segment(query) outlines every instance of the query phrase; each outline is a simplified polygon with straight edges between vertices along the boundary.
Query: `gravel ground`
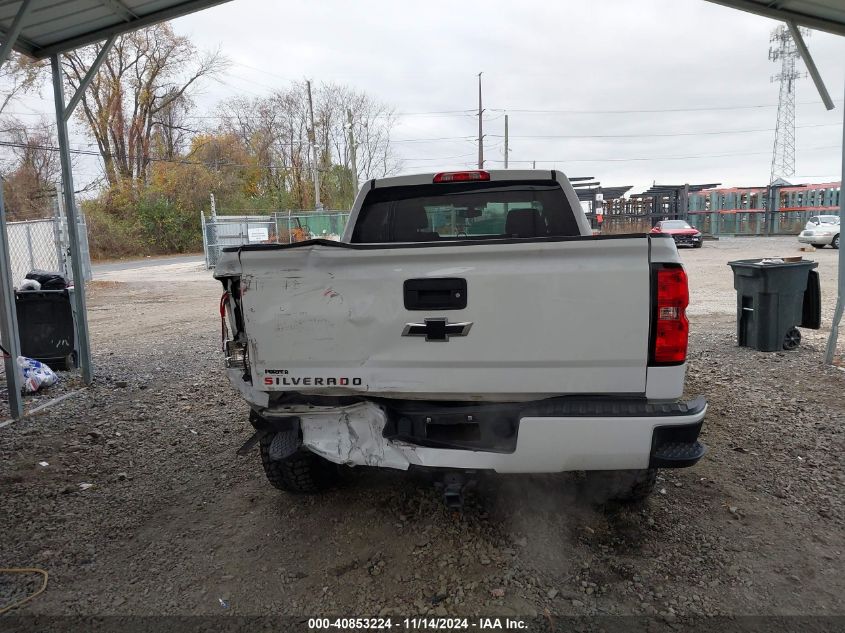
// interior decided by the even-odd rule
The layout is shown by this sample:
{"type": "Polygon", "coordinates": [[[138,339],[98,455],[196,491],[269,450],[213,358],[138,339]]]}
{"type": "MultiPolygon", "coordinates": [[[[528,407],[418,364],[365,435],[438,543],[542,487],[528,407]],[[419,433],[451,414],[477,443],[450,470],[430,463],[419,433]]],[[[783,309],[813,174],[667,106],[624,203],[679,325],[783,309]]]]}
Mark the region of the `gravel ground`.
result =
{"type": "MultiPolygon", "coordinates": [[[[447,510],[429,484],[396,472],[357,472],[338,489],[316,498],[281,495],[266,483],[256,454],[237,458],[234,450],[249,436],[246,409],[223,377],[219,350],[218,286],[193,263],[109,272],[93,285],[89,302],[97,378],[94,385],[42,413],[0,430],[0,562],[7,567],[42,567],[50,572],[49,590],[19,611],[30,614],[312,615],[439,614],[640,614],[680,623],[701,614],[844,615],[843,434],[842,370],[821,365],[826,330],[808,333],[797,352],[765,354],[734,346],[734,297],[728,259],[796,253],[794,239],[708,241],[703,249],[682,252],[692,283],[692,330],[687,392],[706,395],[711,405],[702,436],[711,451],[695,468],[661,472],[656,494],[639,508],[596,503],[577,475],[483,478],[461,515],[447,510]]],[[[820,261],[827,325],[832,311],[836,253],[827,249],[807,256],[820,261]]],[[[34,587],[35,579],[0,577],[0,605],[34,587]]],[[[51,395],[79,387],[73,376],[51,395]]]]}

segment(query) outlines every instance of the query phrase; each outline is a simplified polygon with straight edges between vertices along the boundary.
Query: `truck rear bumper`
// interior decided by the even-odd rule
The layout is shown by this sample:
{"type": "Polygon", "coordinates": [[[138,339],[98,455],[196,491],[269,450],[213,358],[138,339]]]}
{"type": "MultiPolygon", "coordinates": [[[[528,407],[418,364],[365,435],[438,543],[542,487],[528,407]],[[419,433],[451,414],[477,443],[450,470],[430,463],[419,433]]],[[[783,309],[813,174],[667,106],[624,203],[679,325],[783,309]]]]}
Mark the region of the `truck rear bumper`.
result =
{"type": "Polygon", "coordinates": [[[554,406],[549,411],[559,411],[562,415],[545,415],[546,411],[528,410],[530,414],[519,418],[515,448],[508,452],[425,446],[400,439],[385,438],[385,427],[390,425],[388,409],[369,401],[338,409],[288,407],[262,413],[269,418],[299,418],[303,447],[335,463],[351,465],[362,465],[406,470],[412,465],[422,467],[496,471],[502,473],[548,473],[585,470],[618,470],[692,466],[704,453],[705,448],[696,441],[707,407],[703,398],[688,403],[656,404],[644,402],[638,408],[629,403],[606,412],[608,401],[596,401],[598,415],[582,402],[570,407],[554,406]]]}

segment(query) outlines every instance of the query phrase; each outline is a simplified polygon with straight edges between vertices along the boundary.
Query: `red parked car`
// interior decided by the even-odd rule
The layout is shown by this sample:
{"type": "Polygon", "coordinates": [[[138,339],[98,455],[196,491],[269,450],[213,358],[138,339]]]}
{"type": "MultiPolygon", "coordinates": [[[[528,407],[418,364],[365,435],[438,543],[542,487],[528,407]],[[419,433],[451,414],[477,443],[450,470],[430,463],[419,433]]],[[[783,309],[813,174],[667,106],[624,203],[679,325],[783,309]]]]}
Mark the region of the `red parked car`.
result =
{"type": "Polygon", "coordinates": [[[703,244],[701,232],[689,225],[686,221],[680,220],[666,220],[658,222],[651,231],[652,235],[658,233],[671,235],[677,246],[691,246],[695,248],[700,248],[703,244]]]}

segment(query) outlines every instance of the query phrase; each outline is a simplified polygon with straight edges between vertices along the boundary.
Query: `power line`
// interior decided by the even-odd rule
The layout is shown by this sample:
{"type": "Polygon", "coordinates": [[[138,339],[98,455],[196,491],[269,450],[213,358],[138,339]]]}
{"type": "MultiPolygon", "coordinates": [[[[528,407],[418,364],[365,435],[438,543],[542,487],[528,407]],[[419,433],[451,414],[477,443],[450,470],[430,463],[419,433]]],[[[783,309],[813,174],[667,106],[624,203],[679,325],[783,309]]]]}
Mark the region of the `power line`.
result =
{"type": "Polygon", "coordinates": [[[272,76],[276,78],[281,79],[286,82],[295,83],[300,80],[288,78],[271,72],[264,69],[252,66],[241,62],[233,61],[232,64],[260,72],[269,76],[272,76]]]}
{"type": "MultiPolygon", "coordinates": [[[[0,147],[8,147],[32,149],[45,151],[58,152],[59,148],[54,146],[38,145],[0,141],[0,147]]],[[[207,162],[194,160],[180,159],[170,159],[155,157],[149,157],[148,161],[155,162],[188,165],[197,165],[208,166],[207,162]]],[[[267,164],[252,164],[220,163],[220,167],[252,168],[281,169],[286,169],[286,166],[267,164]]],[[[403,158],[403,160],[412,161],[427,161],[450,160],[475,155],[473,153],[454,156],[439,157],[403,158]]],[[[102,157],[100,151],[71,148],[69,152],[74,155],[102,157]]]]}
{"type": "MultiPolygon", "coordinates": [[[[738,156],[767,155],[770,153],[766,151],[764,152],[747,152],[701,155],[679,156],[638,157],[620,158],[598,158],[582,159],[572,158],[560,159],[516,160],[511,159],[510,162],[527,163],[560,163],[583,162],[623,162],[646,161],[675,160],[686,160],[710,158],[718,158],[738,156]]],[[[840,145],[832,145],[801,149],[801,151],[818,151],[830,149],[840,149],[840,145]]],[[[494,162],[503,162],[503,160],[497,160],[494,162]]]]}
{"type": "MultiPolygon", "coordinates": [[[[373,115],[377,118],[381,118],[390,116],[397,117],[432,117],[436,118],[453,116],[468,117],[475,117],[474,110],[445,110],[443,111],[396,112],[373,115]]],[[[189,119],[212,120],[220,120],[226,117],[211,114],[203,115],[190,114],[185,117],[189,119]]],[[[46,113],[40,113],[36,111],[26,112],[16,112],[7,110],[3,114],[12,114],[18,116],[46,116],[46,113]]],[[[230,85],[224,81],[219,82],[233,90],[244,90],[230,85]]],[[[247,120],[255,120],[260,118],[254,115],[241,117],[247,120]]],[[[252,92],[257,97],[262,97],[267,96],[252,92]]]]}
{"type": "MultiPolygon", "coordinates": [[[[637,157],[620,158],[616,157],[579,159],[571,157],[563,159],[511,160],[509,162],[524,163],[530,163],[535,162],[546,163],[589,162],[623,162],[673,160],[684,160],[768,154],[768,152],[739,152],[705,155],[637,157]]],[[[475,155],[475,153],[468,153],[454,156],[442,157],[424,157],[416,158],[404,157],[401,159],[411,162],[423,162],[452,160],[475,155]]],[[[32,145],[0,141],[0,147],[12,147],[36,149],[58,152],[59,147],[32,145]]],[[[170,159],[150,157],[150,162],[159,162],[175,164],[198,165],[208,166],[206,162],[181,159],[170,159]]],[[[220,164],[221,167],[284,169],[284,166],[263,164],[255,165],[249,165],[230,163],[220,164]]],[[[71,154],[101,157],[99,151],[89,150],[70,149],[71,154]]],[[[839,149],[839,145],[829,145],[802,149],[801,151],[818,151],[832,149],[839,149]]],[[[502,160],[492,159],[486,159],[492,162],[503,162],[502,160]]]]}
{"type": "Polygon", "coordinates": [[[467,153],[459,155],[444,157],[429,157],[413,158],[401,157],[401,160],[405,161],[414,162],[422,162],[441,161],[452,160],[461,158],[465,158],[471,156],[477,156],[476,152],[467,153]]]}
{"type": "MultiPolygon", "coordinates": [[[[389,144],[421,143],[438,142],[475,142],[475,138],[470,136],[457,136],[455,137],[443,137],[421,138],[399,139],[391,139],[389,144]]],[[[308,141],[304,140],[298,143],[280,142],[274,143],[275,146],[284,147],[304,147],[308,145],[308,141]]],[[[25,148],[31,145],[24,143],[16,144],[8,141],[6,142],[0,142],[0,146],[25,148]]],[[[88,143],[84,148],[90,148],[95,147],[95,143],[88,143]]],[[[88,150],[76,148],[75,151],[84,152],[88,150]]],[[[31,146],[37,149],[45,149],[39,146],[31,146]]],[[[92,154],[100,155],[98,151],[92,154]]]]}
{"type": "MultiPolygon", "coordinates": [[[[611,134],[562,134],[510,135],[510,138],[529,139],[581,139],[604,138],[647,138],[725,135],[755,133],[772,133],[775,128],[758,128],[756,129],[739,129],[700,131],[655,133],[611,134]]],[[[449,137],[431,137],[400,139],[391,139],[389,143],[420,143],[450,141],[477,141],[477,137],[465,136],[453,136],[449,137]]],[[[829,124],[809,124],[795,127],[799,129],[833,127],[840,127],[841,123],[831,123],[829,124]]],[[[286,147],[303,145],[305,141],[301,143],[277,143],[286,147]]],[[[186,118],[203,118],[216,119],[216,116],[200,117],[190,115],[186,118]]],[[[500,134],[484,134],[488,137],[505,138],[500,134]]],[[[201,130],[187,130],[196,133],[201,133],[201,130]]],[[[33,111],[32,113],[11,113],[38,115],[33,111]]]]}
{"type": "MultiPolygon", "coordinates": [[[[755,105],[711,106],[685,108],[647,109],[603,109],[576,110],[562,109],[537,109],[489,108],[489,110],[499,112],[531,114],[633,114],[714,111],[741,110],[749,109],[776,108],[779,104],[759,104],[755,105]]],[[[800,105],[819,105],[820,101],[800,102],[800,105]]],[[[841,102],[844,100],[840,99],[835,101],[841,102]]]]}
{"type": "Polygon", "coordinates": [[[265,95],[242,87],[238,87],[231,85],[228,81],[221,78],[217,78],[216,81],[219,84],[239,94],[246,92],[258,98],[264,97],[265,95]]]}
{"type": "MultiPolygon", "coordinates": [[[[636,114],[659,113],[723,111],[776,108],[778,104],[759,104],[757,105],[745,105],[655,109],[637,109],[601,110],[597,109],[581,110],[551,109],[484,108],[486,111],[502,113],[498,117],[488,118],[488,122],[495,121],[502,117],[505,113],[542,114],[590,115],[613,114],[636,114]]],[[[380,118],[389,116],[398,117],[477,117],[477,110],[470,109],[452,110],[393,112],[375,115],[380,118]]],[[[218,120],[222,118],[218,115],[186,115],[190,119],[218,120]]],[[[38,111],[24,112],[6,111],[6,113],[21,116],[43,116],[38,111]]],[[[799,105],[819,105],[819,101],[800,102],[799,105]]],[[[235,90],[243,90],[230,85],[225,81],[217,81],[235,90]]],[[[245,119],[253,120],[259,118],[254,116],[246,116],[245,119]]],[[[252,80],[238,77],[238,79],[249,82],[252,80]]],[[[256,93],[251,93],[258,97],[266,96],[256,93]]],[[[840,103],[844,100],[833,100],[840,103]]]]}
{"type": "Polygon", "coordinates": [[[431,138],[391,139],[389,143],[422,143],[435,142],[448,141],[452,142],[457,141],[475,141],[475,137],[467,136],[455,136],[453,137],[437,137],[431,138]]]}
{"type": "MultiPolygon", "coordinates": [[[[749,133],[770,133],[776,130],[773,128],[761,128],[759,129],[722,130],[695,132],[679,132],[657,133],[631,134],[605,134],[583,135],[574,134],[570,135],[565,134],[561,135],[510,135],[510,138],[535,139],[578,139],[601,138],[641,138],[695,136],[720,135],[742,134],[749,133]]],[[[832,123],[830,124],[812,124],[796,127],[801,128],[832,127],[840,127],[842,123],[832,123]]],[[[491,134],[490,136],[503,138],[503,135],[491,134]]]]}

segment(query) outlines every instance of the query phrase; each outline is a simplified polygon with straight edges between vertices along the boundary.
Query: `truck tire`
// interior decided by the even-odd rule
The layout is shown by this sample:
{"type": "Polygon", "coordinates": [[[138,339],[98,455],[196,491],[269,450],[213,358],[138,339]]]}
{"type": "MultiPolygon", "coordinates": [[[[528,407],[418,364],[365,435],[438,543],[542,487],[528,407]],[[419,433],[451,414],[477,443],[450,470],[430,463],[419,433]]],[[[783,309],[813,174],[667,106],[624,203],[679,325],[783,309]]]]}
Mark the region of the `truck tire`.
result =
{"type": "Polygon", "coordinates": [[[614,501],[624,503],[634,503],[644,501],[654,490],[656,483],[657,468],[650,468],[645,470],[592,471],[586,473],[590,491],[594,498],[603,501],[614,501]]]}
{"type": "Polygon", "coordinates": [[[262,440],[260,444],[261,459],[265,474],[271,485],[280,490],[296,494],[315,494],[330,488],[337,482],[339,473],[336,465],[309,451],[301,449],[284,459],[280,460],[271,460],[269,454],[270,442],[262,440]]]}

